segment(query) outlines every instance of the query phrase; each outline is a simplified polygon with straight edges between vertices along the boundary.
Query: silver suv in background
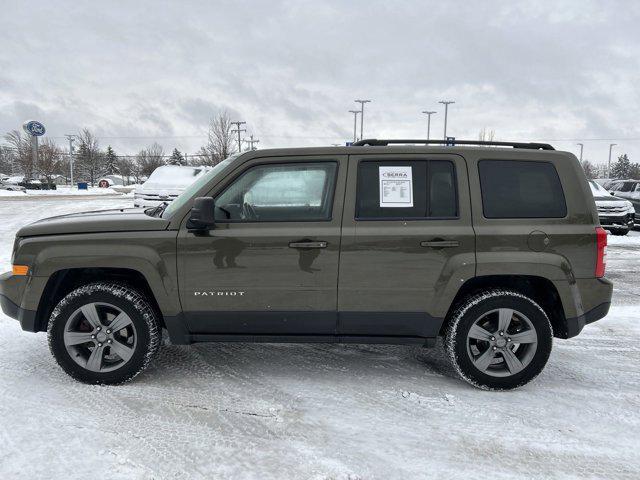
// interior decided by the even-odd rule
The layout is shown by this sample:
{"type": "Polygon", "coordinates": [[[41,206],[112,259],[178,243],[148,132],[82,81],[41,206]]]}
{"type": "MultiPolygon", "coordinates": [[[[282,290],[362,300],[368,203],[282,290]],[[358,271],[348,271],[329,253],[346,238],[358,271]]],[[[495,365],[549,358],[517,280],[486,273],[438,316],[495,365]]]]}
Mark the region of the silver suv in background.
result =
{"type": "Polygon", "coordinates": [[[635,213],[634,208],[631,202],[625,199],[617,197],[593,180],[589,180],[589,185],[593,194],[596,205],[601,226],[615,235],[626,235],[634,226],[634,217],[635,213]]]}
{"type": "Polygon", "coordinates": [[[191,166],[168,165],[157,168],[141,186],[134,192],[134,207],[152,207],[157,206],[165,202],[169,203],[177,197],[190,185],[197,179],[210,170],[210,167],[199,166],[195,167],[191,166]]]}
{"type": "Polygon", "coordinates": [[[607,189],[614,195],[628,200],[633,204],[635,215],[635,224],[640,223],[640,180],[626,179],[628,180],[616,180],[607,185],[607,189]]]}

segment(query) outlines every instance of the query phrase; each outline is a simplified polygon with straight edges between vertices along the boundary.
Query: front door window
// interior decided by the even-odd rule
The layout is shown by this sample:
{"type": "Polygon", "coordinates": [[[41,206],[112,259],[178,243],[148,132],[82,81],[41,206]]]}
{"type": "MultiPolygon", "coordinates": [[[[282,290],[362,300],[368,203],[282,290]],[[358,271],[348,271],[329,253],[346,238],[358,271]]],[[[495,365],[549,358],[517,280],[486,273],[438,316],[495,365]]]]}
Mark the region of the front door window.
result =
{"type": "Polygon", "coordinates": [[[290,222],[325,221],[330,220],[331,216],[334,182],[337,166],[333,161],[322,163],[278,164],[260,165],[250,168],[231,184],[216,200],[216,220],[222,222],[290,222]]]}

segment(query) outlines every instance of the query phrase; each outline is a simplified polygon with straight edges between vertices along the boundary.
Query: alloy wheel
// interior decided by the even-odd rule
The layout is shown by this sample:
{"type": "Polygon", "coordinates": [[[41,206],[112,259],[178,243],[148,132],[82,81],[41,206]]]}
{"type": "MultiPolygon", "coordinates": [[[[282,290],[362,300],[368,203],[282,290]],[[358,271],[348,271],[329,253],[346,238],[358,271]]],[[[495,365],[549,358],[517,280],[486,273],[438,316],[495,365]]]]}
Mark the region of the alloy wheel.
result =
{"type": "Polygon", "coordinates": [[[96,302],[84,305],[73,312],[69,317],[65,325],[63,339],[65,347],[69,355],[77,364],[86,369],[95,372],[107,372],[115,370],[121,367],[129,361],[135,352],[137,341],[136,329],[130,317],[120,308],[108,303],[96,302]]]}
{"type": "Polygon", "coordinates": [[[496,377],[504,377],[517,374],[527,367],[535,355],[537,349],[538,337],[532,322],[523,314],[513,309],[505,308],[500,308],[484,313],[474,322],[467,334],[466,344],[469,357],[476,368],[485,374],[496,377]]]}

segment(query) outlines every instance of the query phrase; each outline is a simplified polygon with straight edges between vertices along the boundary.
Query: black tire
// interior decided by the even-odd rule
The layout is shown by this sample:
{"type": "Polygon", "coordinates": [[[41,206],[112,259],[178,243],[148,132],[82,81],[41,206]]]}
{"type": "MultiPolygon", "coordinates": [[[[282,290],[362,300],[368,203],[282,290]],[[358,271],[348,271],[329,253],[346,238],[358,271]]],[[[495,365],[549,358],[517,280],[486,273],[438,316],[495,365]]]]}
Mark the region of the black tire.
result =
{"type": "Polygon", "coordinates": [[[629,230],[628,228],[623,228],[625,229],[614,229],[610,230],[613,235],[620,236],[624,236],[628,234],[629,230]]]}
{"type": "MultiPolygon", "coordinates": [[[[445,335],[445,350],[452,364],[460,377],[469,383],[479,388],[489,390],[511,390],[524,385],[533,380],[543,369],[549,357],[552,348],[553,334],[552,327],[544,310],[532,299],[515,291],[494,289],[470,296],[460,303],[450,318],[445,335]],[[472,359],[468,344],[469,340],[469,332],[476,321],[489,313],[501,308],[513,310],[524,315],[530,322],[537,336],[537,344],[528,363],[520,372],[513,374],[506,372],[504,376],[494,376],[486,373],[478,368],[472,359]]],[[[498,351],[497,362],[503,362],[506,370],[506,360],[498,351]]]]}
{"type": "MultiPolygon", "coordinates": [[[[119,384],[129,381],[145,369],[160,346],[161,333],[156,313],[144,296],[132,288],[120,283],[104,283],[93,283],[76,289],[64,297],[55,308],[50,317],[48,325],[48,340],[50,349],[57,362],[65,372],[78,381],[90,384],[119,384]],[[68,322],[73,321],[69,318],[82,307],[92,304],[109,305],[124,313],[130,320],[129,326],[135,334],[135,344],[130,348],[131,356],[126,360],[120,359],[120,367],[116,361],[114,370],[106,371],[93,371],[83,367],[71,355],[65,343],[65,330],[68,322]]],[[[97,345],[90,342],[98,342],[92,340],[81,347],[88,352],[97,345]]],[[[81,357],[78,352],[75,357],[81,357]]],[[[103,364],[102,359],[99,365],[103,364]]]]}

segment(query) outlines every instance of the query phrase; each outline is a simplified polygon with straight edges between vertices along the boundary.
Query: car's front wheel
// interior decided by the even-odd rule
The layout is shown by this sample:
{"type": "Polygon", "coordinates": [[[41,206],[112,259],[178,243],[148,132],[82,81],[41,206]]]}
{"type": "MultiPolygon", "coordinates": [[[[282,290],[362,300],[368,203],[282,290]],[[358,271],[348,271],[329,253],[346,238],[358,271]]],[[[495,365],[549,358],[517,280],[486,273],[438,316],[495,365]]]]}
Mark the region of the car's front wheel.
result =
{"type": "Polygon", "coordinates": [[[118,384],[128,381],[144,370],[159,347],[160,335],[157,316],[147,300],[137,291],[125,285],[105,282],[86,285],[74,290],[64,297],[55,308],[50,318],[48,326],[48,336],[50,349],[56,360],[65,372],[81,382],[95,384],[118,384]]]}
{"type": "Polygon", "coordinates": [[[449,358],[456,370],[462,378],[473,385],[483,389],[500,390],[514,389],[531,381],[543,370],[551,352],[553,333],[548,317],[542,308],[533,299],[514,291],[496,289],[477,294],[466,298],[452,315],[446,331],[445,346],[449,358]]]}

